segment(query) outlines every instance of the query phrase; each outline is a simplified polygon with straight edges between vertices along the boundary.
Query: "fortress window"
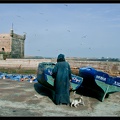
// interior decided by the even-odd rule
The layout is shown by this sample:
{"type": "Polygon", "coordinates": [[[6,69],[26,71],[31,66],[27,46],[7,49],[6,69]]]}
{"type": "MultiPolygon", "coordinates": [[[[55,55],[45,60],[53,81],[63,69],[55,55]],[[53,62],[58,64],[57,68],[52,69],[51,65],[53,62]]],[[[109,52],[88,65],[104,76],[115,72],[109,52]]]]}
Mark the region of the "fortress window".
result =
{"type": "Polygon", "coordinates": [[[2,51],[5,51],[4,47],[3,49],[2,47],[2,51]]]}

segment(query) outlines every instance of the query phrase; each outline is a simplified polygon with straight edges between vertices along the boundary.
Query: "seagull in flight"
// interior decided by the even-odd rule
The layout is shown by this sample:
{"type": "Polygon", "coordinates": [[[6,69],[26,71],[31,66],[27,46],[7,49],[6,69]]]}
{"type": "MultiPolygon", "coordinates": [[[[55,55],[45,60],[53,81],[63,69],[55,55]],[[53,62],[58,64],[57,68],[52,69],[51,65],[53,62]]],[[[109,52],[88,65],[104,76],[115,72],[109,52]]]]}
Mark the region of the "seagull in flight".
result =
{"type": "Polygon", "coordinates": [[[66,3],[65,6],[68,6],[66,3]]]}
{"type": "Polygon", "coordinates": [[[68,30],[66,31],[70,32],[70,30],[68,30]]]}

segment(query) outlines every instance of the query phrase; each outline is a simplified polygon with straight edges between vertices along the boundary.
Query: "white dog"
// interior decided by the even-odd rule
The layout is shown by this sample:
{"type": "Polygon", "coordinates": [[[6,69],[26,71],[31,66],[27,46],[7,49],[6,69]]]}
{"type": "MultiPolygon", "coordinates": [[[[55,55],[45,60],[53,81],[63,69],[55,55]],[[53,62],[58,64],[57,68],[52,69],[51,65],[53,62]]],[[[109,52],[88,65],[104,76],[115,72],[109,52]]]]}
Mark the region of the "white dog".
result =
{"type": "Polygon", "coordinates": [[[77,108],[77,105],[78,107],[80,103],[81,104],[85,106],[83,99],[83,97],[81,95],[79,98],[75,98],[76,91],[74,91],[74,99],[71,103],[71,108],[73,106],[77,108]]]}

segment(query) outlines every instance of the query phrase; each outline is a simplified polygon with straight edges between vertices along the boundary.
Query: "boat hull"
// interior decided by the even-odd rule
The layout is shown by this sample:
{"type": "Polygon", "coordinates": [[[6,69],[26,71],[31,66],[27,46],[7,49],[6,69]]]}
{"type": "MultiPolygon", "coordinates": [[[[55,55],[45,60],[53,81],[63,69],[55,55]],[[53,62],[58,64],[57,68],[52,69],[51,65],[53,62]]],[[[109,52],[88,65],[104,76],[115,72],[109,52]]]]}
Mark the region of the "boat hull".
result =
{"type": "MultiPolygon", "coordinates": [[[[37,73],[37,78],[38,82],[44,86],[45,87],[49,89],[54,90],[54,80],[52,76],[51,77],[52,73],[52,69],[54,68],[55,64],[51,62],[41,62],[43,63],[39,63],[37,73]]],[[[70,83],[73,91],[74,90],[75,90],[79,88],[83,81],[83,78],[79,76],[77,76],[73,74],[72,75],[72,79],[70,83]]]]}
{"type": "Polygon", "coordinates": [[[120,78],[116,77],[112,77],[107,74],[107,73],[100,71],[97,70],[93,68],[85,67],[84,68],[80,68],[79,71],[79,76],[83,77],[83,81],[82,85],[85,89],[86,88],[90,89],[98,94],[98,98],[100,101],[104,101],[104,98],[110,94],[115,92],[119,92],[120,90],[120,78]]]}
{"type": "Polygon", "coordinates": [[[120,78],[116,77],[109,76],[108,74],[100,71],[97,71],[96,75],[95,76],[95,81],[97,85],[101,88],[102,88],[102,89],[104,93],[102,99],[103,102],[104,100],[104,99],[106,95],[107,94],[116,93],[114,92],[119,92],[120,90],[120,78]]]}

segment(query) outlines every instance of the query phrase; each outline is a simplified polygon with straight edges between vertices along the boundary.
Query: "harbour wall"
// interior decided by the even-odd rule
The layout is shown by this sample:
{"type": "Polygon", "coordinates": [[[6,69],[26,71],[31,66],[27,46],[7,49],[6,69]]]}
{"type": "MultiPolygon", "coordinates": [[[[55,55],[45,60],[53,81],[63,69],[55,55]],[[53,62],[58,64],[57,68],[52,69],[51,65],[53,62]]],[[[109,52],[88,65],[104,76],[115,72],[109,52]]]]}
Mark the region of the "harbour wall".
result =
{"type": "MultiPolygon", "coordinates": [[[[86,66],[92,67],[98,70],[100,70],[106,72],[110,74],[115,74],[120,75],[120,62],[116,62],[100,61],[82,61],[70,59],[66,59],[66,61],[68,61],[72,69],[78,69],[82,67],[88,67],[86,66]]],[[[52,62],[56,63],[56,59],[7,59],[5,60],[0,60],[0,68],[12,68],[27,69],[37,69],[39,63],[46,62],[52,62]]]]}

